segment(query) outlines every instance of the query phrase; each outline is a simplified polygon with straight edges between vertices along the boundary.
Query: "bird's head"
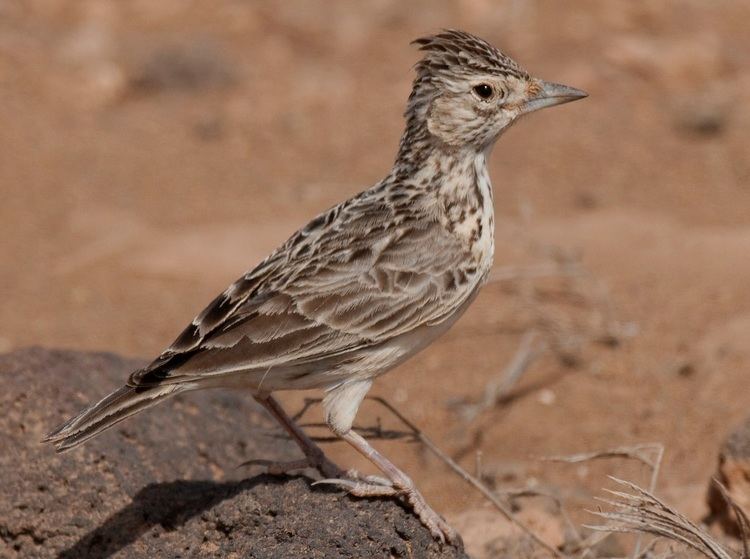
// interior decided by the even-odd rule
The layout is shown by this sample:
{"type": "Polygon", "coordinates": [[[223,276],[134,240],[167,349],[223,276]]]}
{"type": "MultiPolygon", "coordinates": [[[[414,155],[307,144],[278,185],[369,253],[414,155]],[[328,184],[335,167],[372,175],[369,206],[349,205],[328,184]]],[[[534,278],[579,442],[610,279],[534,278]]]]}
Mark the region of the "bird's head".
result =
{"type": "Polygon", "coordinates": [[[539,109],[572,101],[586,96],[586,92],[566,86],[548,82],[532,77],[513,60],[482,39],[462,31],[449,30],[414,41],[425,54],[416,66],[416,76],[406,113],[408,127],[424,130],[447,146],[469,146],[483,150],[489,148],[504,130],[514,123],[520,116],[539,109]]]}

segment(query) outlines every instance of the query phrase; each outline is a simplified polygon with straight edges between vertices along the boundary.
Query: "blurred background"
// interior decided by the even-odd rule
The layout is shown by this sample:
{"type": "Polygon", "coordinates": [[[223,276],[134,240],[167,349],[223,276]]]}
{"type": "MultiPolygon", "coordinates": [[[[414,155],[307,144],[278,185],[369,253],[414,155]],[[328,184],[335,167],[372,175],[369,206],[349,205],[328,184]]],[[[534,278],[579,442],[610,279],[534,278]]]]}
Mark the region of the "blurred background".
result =
{"type": "MultiPolygon", "coordinates": [[[[312,216],[379,180],[389,170],[402,128],[402,114],[418,54],[409,41],[449,26],[477,33],[520,61],[532,74],[589,91],[589,99],[529,117],[500,140],[490,160],[497,216],[496,274],[464,318],[436,344],[377,383],[372,393],[386,396],[461,464],[472,470],[480,451],[483,477],[497,488],[540,486],[562,497],[576,515],[612,474],[642,482],[648,471],[629,462],[609,461],[578,465],[551,465],[536,458],[646,442],[662,442],[666,451],[658,491],[694,519],[706,514],[705,493],[723,439],[748,410],[747,368],[750,363],[750,67],[750,3],[725,0],[598,0],[338,1],[251,2],[0,0],[0,290],[0,351],[36,345],[116,352],[146,359],[160,352],[210,299],[312,216]]],[[[398,441],[377,443],[416,479],[435,506],[459,524],[466,514],[483,514],[483,504],[445,466],[413,445],[398,441]]],[[[357,424],[398,425],[379,407],[365,402],[357,424]]],[[[337,443],[330,450],[344,464],[367,468],[337,443]]],[[[294,410],[304,397],[290,394],[284,401],[294,410]]]]}

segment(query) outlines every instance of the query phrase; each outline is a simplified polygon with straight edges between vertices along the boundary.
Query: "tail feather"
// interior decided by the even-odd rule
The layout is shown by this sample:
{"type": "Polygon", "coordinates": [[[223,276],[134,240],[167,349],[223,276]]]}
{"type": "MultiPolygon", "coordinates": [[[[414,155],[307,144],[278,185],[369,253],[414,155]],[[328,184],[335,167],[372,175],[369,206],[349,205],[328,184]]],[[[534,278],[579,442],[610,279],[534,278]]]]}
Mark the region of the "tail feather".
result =
{"type": "Polygon", "coordinates": [[[170,384],[137,389],[129,386],[125,386],[113,392],[98,402],[81,411],[78,415],[61,425],[47,435],[42,441],[55,444],[57,452],[64,452],[77,446],[138,412],[155,405],[167,398],[185,390],[189,389],[189,385],[170,384]]]}

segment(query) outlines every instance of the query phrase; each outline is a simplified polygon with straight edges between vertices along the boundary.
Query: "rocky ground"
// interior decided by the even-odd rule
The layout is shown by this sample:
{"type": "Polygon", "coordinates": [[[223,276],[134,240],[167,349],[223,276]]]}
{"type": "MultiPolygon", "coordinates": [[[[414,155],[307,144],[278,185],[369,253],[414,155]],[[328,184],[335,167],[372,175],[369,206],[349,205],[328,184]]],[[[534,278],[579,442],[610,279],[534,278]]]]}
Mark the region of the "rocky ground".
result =
{"type": "MultiPolygon", "coordinates": [[[[37,344],[150,358],[164,348],[205,303],[313,215],[378,180],[389,168],[402,127],[401,117],[417,55],[409,40],[444,27],[459,27],[482,35],[521,61],[533,74],[588,90],[589,99],[533,115],[502,137],[490,159],[498,223],[495,277],[450,334],[376,384],[372,392],[387,397],[459,463],[500,491],[532,487],[560,498],[575,527],[593,520],[585,511],[613,475],[647,485],[651,471],[634,460],[610,459],[568,465],[540,458],[652,442],[665,446],[657,493],[695,521],[710,513],[705,497],[724,439],[747,414],[747,371],[750,364],[750,187],[750,72],[749,3],[694,0],[582,0],[573,4],[548,0],[372,1],[222,2],[39,0],[0,3],[0,243],[2,247],[0,349],[6,351],[37,344]],[[477,402],[528,346],[536,356],[507,391],[480,408],[455,405],[477,402]]],[[[467,544],[470,554],[496,557],[507,538],[507,523],[438,460],[415,444],[386,440],[375,444],[412,475],[434,505],[457,525],[482,527],[467,544]]],[[[383,408],[366,401],[357,422],[361,426],[401,427],[383,408]]],[[[552,504],[522,500],[515,505],[532,522],[559,516],[552,504]]],[[[328,446],[336,461],[368,472],[368,466],[342,444],[328,446]]],[[[192,479],[189,468],[205,459],[187,448],[171,479],[192,479]]],[[[565,540],[565,522],[541,521],[553,543],[565,540]]],[[[297,410],[305,395],[287,395],[283,402],[297,410]]],[[[155,480],[144,474],[129,495],[155,480]]],[[[633,540],[623,540],[622,555],[632,548],[633,540]]],[[[318,408],[305,419],[320,422],[318,408]]]]}
{"type": "Polygon", "coordinates": [[[111,430],[83,447],[61,455],[39,441],[50,427],[68,418],[82,406],[117,386],[124,374],[138,363],[112,355],[33,349],[15,351],[0,357],[0,378],[2,382],[0,429],[0,558],[73,559],[163,557],[235,557],[245,559],[305,558],[466,557],[460,550],[437,544],[418,520],[393,500],[354,500],[335,490],[312,486],[308,477],[273,477],[253,474],[236,466],[252,458],[285,460],[299,457],[295,448],[259,409],[240,396],[210,393],[160,406],[146,416],[111,430]]]}

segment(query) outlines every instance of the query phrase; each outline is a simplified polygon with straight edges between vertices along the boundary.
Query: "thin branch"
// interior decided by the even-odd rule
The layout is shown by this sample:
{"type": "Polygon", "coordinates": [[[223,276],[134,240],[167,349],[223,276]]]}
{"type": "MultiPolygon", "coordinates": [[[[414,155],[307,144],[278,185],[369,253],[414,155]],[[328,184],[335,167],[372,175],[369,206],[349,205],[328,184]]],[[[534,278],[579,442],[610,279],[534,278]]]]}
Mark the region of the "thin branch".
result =
{"type": "Polygon", "coordinates": [[[663,445],[660,443],[646,443],[632,446],[626,446],[575,454],[567,455],[543,457],[541,459],[545,461],[556,462],[562,462],[572,464],[606,458],[625,458],[638,460],[650,468],[655,469],[660,461],[663,453],[663,445]],[[643,453],[644,450],[658,450],[658,462],[643,453]]]}
{"type": "Polygon", "coordinates": [[[509,508],[488,488],[478,479],[470,474],[446,454],[413,423],[383,397],[375,396],[366,397],[378,403],[387,409],[414,433],[415,437],[429,450],[442,461],[460,477],[476,489],[500,511],[508,520],[538,544],[556,557],[566,557],[561,552],[544,541],[517,518],[509,508]]]}
{"type": "Polygon", "coordinates": [[[532,330],[525,333],[516,352],[510,362],[499,376],[486,384],[483,395],[480,401],[475,403],[466,403],[461,406],[461,413],[466,421],[473,421],[478,415],[494,406],[509,394],[511,390],[531,364],[547,351],[548,345],[545,341],[537,341],[538,333],[532,330]]]}

